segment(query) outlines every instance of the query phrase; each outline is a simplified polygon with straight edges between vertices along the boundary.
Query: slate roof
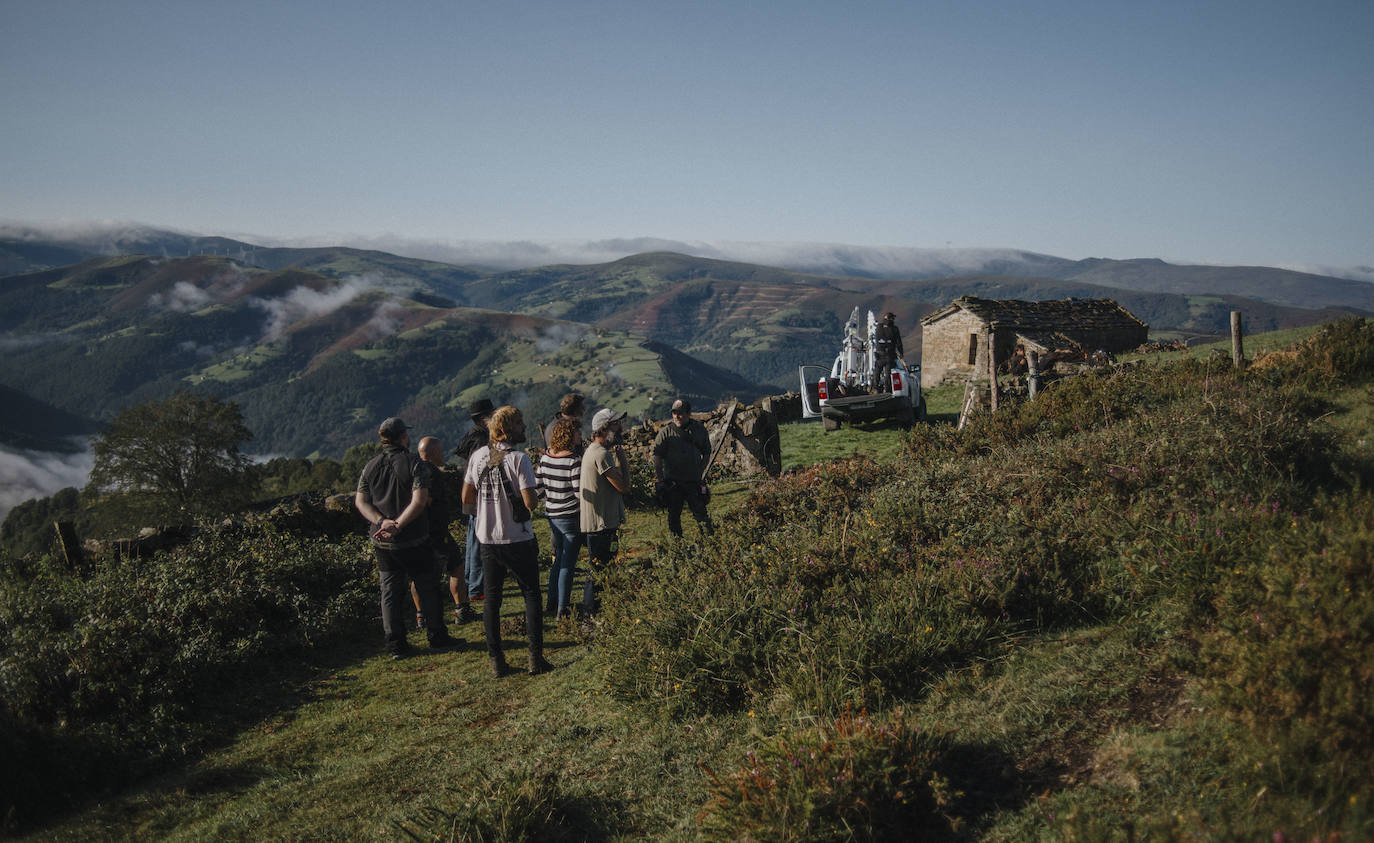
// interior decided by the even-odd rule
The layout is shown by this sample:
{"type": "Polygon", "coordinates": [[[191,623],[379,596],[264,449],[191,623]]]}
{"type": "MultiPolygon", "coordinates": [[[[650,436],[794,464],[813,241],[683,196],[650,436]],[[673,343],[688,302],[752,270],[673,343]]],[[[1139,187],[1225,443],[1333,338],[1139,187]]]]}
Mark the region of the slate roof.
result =
{"type": "Polygon", "coordinates": [[[1113,300],[1076,298],[1042,301],[1000,300],[963,296],[946,306],[920,319],[922,326],[928,326],[959,310],[966,310],[994,328],[1014,329],[1029,334],[1052,334],[1067,330],[1106,330],[1126,328],[1136,329],[1149,327],[1113,300]]]}

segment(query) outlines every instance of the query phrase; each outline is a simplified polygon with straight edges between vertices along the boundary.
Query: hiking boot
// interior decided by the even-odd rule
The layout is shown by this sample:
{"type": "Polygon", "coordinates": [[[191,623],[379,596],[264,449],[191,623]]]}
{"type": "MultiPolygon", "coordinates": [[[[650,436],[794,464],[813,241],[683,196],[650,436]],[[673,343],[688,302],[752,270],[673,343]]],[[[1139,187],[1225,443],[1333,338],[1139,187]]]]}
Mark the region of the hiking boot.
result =
{"type": "Polygon", "coordinates": [[[489,659],[491,671],[494,678],[499,679],[511,674],[511,670],[503,656],[501,657],[493,657],[489,659]]]}
{"type": "Polygon", "coordinates": [[[529,658],[529,666],[527,671],[530,676],[543,674],[553,670],[554,666],[544,658],[542,654],[531,654],[529,658]]]}
{"type": "Polygon", "coordinates": [[[473,610],[470,604],[462,604],[455,609],[455,620],[457,624],[472,622],[481,620],[481,614],[473,610]]]}
{"type": "Polygon", "coordinates": [[[445,634],[445,635],[430,641],[428,646],[433,649],[461,648],[465,642],[452,636],[445,634]]]}
{"type": "Polygon", "coordinates": [[[389,651],[390,653],[390,658],[394,661],[400,661],[410,656],[413,652],[413,648],[406,646],[389,651]]]}

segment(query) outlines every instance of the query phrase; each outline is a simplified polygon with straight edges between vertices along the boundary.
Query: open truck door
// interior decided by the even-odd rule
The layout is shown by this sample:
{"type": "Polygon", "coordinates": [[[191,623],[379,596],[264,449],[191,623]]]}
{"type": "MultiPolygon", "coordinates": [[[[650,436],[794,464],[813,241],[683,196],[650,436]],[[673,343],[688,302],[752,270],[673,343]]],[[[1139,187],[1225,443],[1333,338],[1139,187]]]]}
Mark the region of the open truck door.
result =
{"type": "Polygon", "coordinates": [[[829,370],[823,366],[811,364],[801,364],[799,368],[801,402],[802,406],[802,416],[806,419],[817,418],[821,416],[819,387],[820,381],[829,374],[829,370]]]}

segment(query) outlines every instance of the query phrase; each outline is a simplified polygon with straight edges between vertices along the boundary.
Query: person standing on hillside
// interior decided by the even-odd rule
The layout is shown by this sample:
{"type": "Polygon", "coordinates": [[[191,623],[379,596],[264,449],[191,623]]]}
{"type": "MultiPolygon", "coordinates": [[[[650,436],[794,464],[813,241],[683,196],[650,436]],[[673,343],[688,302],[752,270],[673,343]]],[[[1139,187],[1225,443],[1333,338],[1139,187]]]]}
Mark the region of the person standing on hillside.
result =
{"type": "MultiPolygon", "coordinates": [[[[452,537],[450,526],[455,513],[459,509],[461,479],[445,467],[443,444],[438,438],[426,436],[419,441],[418,454],[429,466],[432,474],[429,503],[426,510],[429,529],[429,541],[438,569],[447,574],[449,592],[454,602],[456,621],[460,624],[475,617],[470,606],[464,576],[465,552],[452,537]]],[[[420,627],[424,627],[423,610],[416,586],[412,583],[411,588],[420,627]]]]}
{"type": "Polygon", "coordinates": [[[549,575],[545,613],[561,618],[568,611],[577,558],[583,543],[580,525],[580,466],[582,451],[580,423],[572,418],[558,417],[548,428],[548,446],[536,469],[538,495],[544,502],[552,537],[553,563],[549,575]]]}
{"type": "Polygon", "coordinates": [[[625,520],[624,494],[630,490],[631,483],[628,465],[622,445],[622,421],[626,415],[604,407],[593,416],[593,439],[586,447],[580,464],[580,524],[589,552],[589,571],[584,588],[582,606],[584,615],[591,616],[597,609],[595,575],[612,560],[618,549],[618,530],[625,520]]]}
{"type": "Polygon", "coordinates": [[[459,643],[449,635],[443,623],[436,574],[429,542],[428,521],[425,509],[429,502],[432,477],[429,465],[409,453],[410,437],[404,420],[389,417],[378,429],[384,451],[369,461],[361,473],[355,494],[355,507],[370,523],[369,533],[378,565],[382,618],[386,646],[393,659],[404,658],[411,650],[406,638],[405,614],[408,579],[414,582],[426,622],[425,630],[431,648],[449,647],[459,643]]]}
{"type": "Polygon", "coordinates": [[[500,638],[500,610],[506,573],[514,576],[524,597],[529,658],[528,674],[538,675],[554,668],[543,656],[543,615],[539,596],[538,551],[530,514],[536,503],[534,470],[528,455],[513,448],[526,440],[525,424],[518,409],[505,405],[494,412],[489,421],[489,445],[474,452],[465,472],[461,499],[476,508],[476,525],[484,571],[483,588],[486,594],[483,617],[487,649],[493,674],[497,679],[509,673],[500,638]]]}
{"type": "Polygon", "coordinates": [[[891,371],[896,360],[905,355],[900,332],[895,323],[895,313],[887,312],[877,327],[874,339],[875,357],[875,378],[872,385],[875,391],[891,392],[891,371]]]}
{"type": "MultiPolygon", "coordinates": [[[[475,451],[488,445],[488,421],[495,407],[488,398],[481,398],[474,403],[470,410],[473,427],[459,442],[454,451],[464,462],[465,466],[475,451]]],[[[463,510],[467,518],[467,529],[465,555],[466,592],[469,599],[483,599],[482,585],[483,571],[475,525],[475,515],[464,502],[463,510]]],[[[479,618],[468,603],[466,612],[461,605],[459,609],[459,622],[464,623],[479,618]]]]}
{"type": "Polygon", "coordinates": [[[542,432],[546,449],[551,447],[553,426],[559,419],[569,419],[577,425],[579,432],[585,410],[585,396],[578,393],[568,393],[561,399],[559,411],[542,432]]]}
{"type": "Polygon", "coordinates": [[[670,533],[678,538],[683,535],[681,516],[684,504],[688,507],[703,533],[711,534],[713,529],[704,492],[704,473],[710,453],[709,437],[703,424],[691,417],[691,405],[686,399],[678,398],[671,407],[671,420],[660,429],[654,441],[652,450],[656,481],[657,496],[666,508],[670,533]]]}

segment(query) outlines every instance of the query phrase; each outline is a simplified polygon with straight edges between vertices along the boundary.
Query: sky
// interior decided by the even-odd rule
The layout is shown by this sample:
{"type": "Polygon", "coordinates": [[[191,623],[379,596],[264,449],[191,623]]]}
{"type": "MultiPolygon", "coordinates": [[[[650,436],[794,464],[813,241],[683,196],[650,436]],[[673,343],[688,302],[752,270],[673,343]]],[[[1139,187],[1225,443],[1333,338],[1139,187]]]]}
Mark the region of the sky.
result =
{"type": "Polygon", "coordinates": [[[1118,2],[1114,0],[826,2],[412,1],[377,2],[140,0],[0,0],[0,221],[128,221],[211,234],[327,244],[388,237],[436,241],[655,238],[936,248],[1017,248],[1065,257],[1156,257],[1178,262],[1304,266],[1374,266],[1374,8],[1370,1],[1118,2]]]}

